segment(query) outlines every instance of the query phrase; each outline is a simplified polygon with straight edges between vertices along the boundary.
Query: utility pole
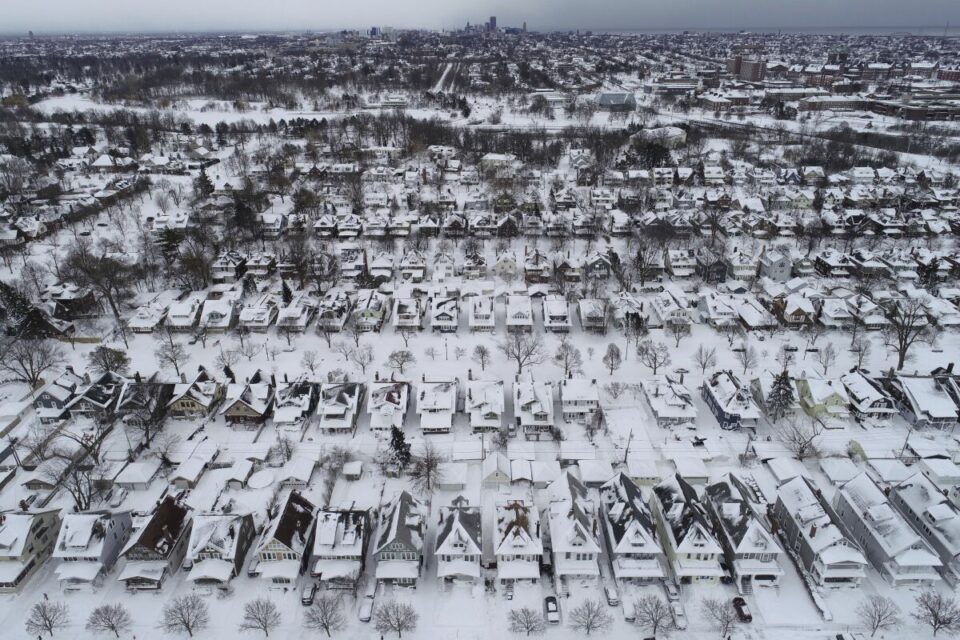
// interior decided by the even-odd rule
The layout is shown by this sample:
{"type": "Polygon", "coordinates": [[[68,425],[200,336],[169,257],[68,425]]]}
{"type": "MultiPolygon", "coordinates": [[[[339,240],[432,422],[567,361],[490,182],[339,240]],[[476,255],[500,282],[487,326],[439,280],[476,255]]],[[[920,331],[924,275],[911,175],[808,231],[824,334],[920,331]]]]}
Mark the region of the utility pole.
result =
{"type": "Polygon", "coordinates": [[[626,464],[628,458],[630,447],[633,437],[633,428],[631,427],[625,451],[624,460],[624,464],[626,464]]]}

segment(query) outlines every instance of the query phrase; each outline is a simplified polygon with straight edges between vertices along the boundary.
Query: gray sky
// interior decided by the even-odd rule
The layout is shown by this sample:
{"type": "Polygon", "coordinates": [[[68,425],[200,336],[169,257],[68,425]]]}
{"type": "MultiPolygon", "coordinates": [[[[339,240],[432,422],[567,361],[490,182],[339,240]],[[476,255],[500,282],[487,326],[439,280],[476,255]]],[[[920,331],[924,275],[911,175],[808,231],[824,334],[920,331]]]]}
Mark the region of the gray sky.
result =
{"type": "Polygon", "coordinates": [[[8,0],[1,11],[0,33],[25,33],[28,29],[40,33],[119,32],[190,30],[260,30],[354,28],[379,26],[441,28],[485,21],[489,15],[497,15],[499,26],[519,25],[525,20],[533,30],[580,28],[629,30],[690,28],[717,29],[840,27],[939,27],[940,31],[948,21],[960,28],[960,0],[511,0],[223,0],[8,0]]]}

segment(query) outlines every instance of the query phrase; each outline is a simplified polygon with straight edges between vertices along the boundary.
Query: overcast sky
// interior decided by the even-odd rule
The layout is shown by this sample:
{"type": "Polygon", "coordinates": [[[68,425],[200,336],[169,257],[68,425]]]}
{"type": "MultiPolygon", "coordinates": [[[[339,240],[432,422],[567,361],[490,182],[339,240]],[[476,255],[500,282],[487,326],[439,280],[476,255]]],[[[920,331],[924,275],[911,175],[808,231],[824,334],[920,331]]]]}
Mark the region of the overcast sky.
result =
{"type": "Polygon", "coordinates": [[[38,33],[205,31],[316,30],[336,28],[368,28],[372,26],[447,28],[485,21],[490,15],[496,15],[500,26],[518,26],[526,20],[530,29],[542,30],[580,28],[602,30],[707,29],[881,27],[940,27],[951,21],[954,28],[960,26],[960,0],[348,0],[5,0],[0,11],[0,33],[25,33],[28,29],[38,33]]]}

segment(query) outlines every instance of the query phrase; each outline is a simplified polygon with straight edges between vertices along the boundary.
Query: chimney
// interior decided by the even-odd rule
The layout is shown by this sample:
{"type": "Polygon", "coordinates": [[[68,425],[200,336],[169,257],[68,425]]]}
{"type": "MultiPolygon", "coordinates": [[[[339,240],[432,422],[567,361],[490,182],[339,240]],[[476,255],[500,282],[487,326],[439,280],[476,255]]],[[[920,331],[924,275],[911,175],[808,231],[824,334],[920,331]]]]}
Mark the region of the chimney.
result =
{"type": "Polygon", "coordinates": [[[954,367],[954,362],[949,362],[946,368],[946,372],[949,374],[952,374],[954,367]]]}
{"type": "Polygon", "coordinates": [[[817,527],[815,523],[813,524],[812,524],[810,529],[809,536],[810,538],[814,538],[816,535],[817,531],[817,527]]]}

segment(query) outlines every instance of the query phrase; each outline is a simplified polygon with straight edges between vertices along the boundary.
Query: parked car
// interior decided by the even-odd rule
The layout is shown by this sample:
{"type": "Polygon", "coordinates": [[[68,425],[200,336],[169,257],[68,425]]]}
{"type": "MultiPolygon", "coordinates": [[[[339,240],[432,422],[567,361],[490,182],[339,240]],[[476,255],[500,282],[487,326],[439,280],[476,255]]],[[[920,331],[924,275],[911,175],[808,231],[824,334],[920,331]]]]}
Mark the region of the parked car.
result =
{"type": "Polygon", "coordinates": [[[319,586],[314,582],[311,582],[303,587],[301,594],[301,604],[305,606],[310,606],[313,602],[319,586]]]}
{"type": "Polygon", "coordinates": [[[363,599],[359,608],[358,617],[361,622],[369,622],[372,617],[375,601],[373,597],[367,594],[363,599]]]}
{"type": "Polygon", "coordinates": [[[616,606],[620,604],[620,600],[617,592],[615,588],[607,585],[604,589],[605,596],[609,606],[616,606]]]}
{"type": "Polygon", "coordinates": [[[670,604],[671,611],[673,618],[675,627],[680,630],[685,630],[687,627],[687,621],[684,610],[679,601],[671,601],[670,604]]]}
{"type": "Polygon", "coordinates": [[[636,613],[634,605],[631,603],[626,603],[623,608],[624,614],[624,620],[629,623],[634,623],[636,619],[636,613]]]}
{"type": "Polygon", "coordinates": [[[741,622],[752,622],[752,615],[744,598],[738,596],[733,599],[733,606],[735,609],[738,617],[741,622]]]}
{"type": "Polygon", "coordinates": [[[545,616],[549,624],[560,624],[560,617],[557,599],[553,596],[546,597],[544,602],[545,616]]]}
{"type": "Polygon", "coordinates": [[[668,600],[673,601],[678,601],[680,596],[679,590],[675,583],[666,579],[663,584],[667,594],[668,600]]]}

